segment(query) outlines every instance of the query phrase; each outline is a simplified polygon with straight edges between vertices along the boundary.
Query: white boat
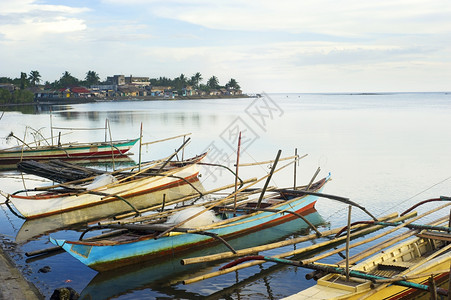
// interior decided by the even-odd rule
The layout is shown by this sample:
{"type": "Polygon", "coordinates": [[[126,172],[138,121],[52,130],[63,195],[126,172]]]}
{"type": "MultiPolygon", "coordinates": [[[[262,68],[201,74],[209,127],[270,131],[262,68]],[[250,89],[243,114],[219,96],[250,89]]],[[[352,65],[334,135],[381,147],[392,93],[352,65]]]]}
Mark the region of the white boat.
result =
{"type": "Polygon", "coordinates": [[[162,203],[163,198],[167,201],[197,192],[191,183],[198,180],[199,169],[196,163],[200,162],[207,154],[203,154],[181,162],[169,162],[161,172],[155,173],[162,165],[158,163],[155,167],[136,172],[126,172],[116,171],[110,174],[103,174],[91,180],[75,186],[69,182],[48,188],[44,187],[32,190],[20,191],[7,196],[7,203],[12,203],[22,216],[28,219],[48,216],[95,206],[100,206],[106,216],[113,212],[117,213],[143,209],[153,205],[162,203]],[[26,191],[28,195],[19,195],[26,191]]]}

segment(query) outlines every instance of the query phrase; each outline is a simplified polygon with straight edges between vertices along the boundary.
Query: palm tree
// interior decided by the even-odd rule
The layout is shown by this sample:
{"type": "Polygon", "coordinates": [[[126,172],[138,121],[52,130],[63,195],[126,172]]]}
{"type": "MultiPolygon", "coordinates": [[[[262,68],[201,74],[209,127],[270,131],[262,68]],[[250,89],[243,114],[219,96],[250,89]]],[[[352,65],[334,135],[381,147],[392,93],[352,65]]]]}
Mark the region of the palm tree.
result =
{"type": "Polygon", "coordinates": [[[217,77],[216,76],[212,76],[207,82],[207,86],[212,89],[216,89],[219,85],[219,82],[217,77]]]}
{"type": "Polygon", "coordinates": [[[235,79],[231,78],[229,82],[226,84],[226,88],[233,89],[240,89],[240,87],[238,83],[235,79]]]}
{"type": "Polygon", "coordinates": [[[20,81],[20,89],[22,90],[26,87],[28,83],[27,74],[23,72],[21,72],[20,81]]]}
{"type": "Polygon", "coordinates": [[[94,71],[88,71],[86,74],[85,80],[87,85],[89,86],[97,84],[100,82],[100,78],[96,72],[94,71]]]}
{"type": "Polygon", "coordinates": [[[65,71],[59,81],[60,84],[62,88],[70,87],[78,85],[79,80],[71,75],[68,71],[65,71]]]}
{"type": "Polygon", "coordinates": [[[198,72],[191,77],[191,81],[196,88],[199,88],[199,84],[202,80],[203,79],[201,74],[202,73],[198,72]]]}
{"type": "Polygon", "coordinates": [[[186,75],[182,74],[180,76],[174,79],[174,84],[176,89],[179,90],[184,89],[182,88],[186,87],[187,81],[186,75]]]}
{"type": "Polygon", "coordinates": [[[28,81],[29,80],[32,86],[36,86],[35,85],[40,83],[41,79],[40,80],[41,76],[38,71],[31,71],[29,75],[28,81]]]}

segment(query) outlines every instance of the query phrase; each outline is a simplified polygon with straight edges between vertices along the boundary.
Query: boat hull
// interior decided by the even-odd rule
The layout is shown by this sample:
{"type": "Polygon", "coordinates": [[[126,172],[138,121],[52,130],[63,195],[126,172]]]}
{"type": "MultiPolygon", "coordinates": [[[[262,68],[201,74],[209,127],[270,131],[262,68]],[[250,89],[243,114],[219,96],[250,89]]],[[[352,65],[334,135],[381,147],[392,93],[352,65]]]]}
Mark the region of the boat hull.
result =
{"type": "MultiPolygon", "coordinates": [[[[52,243],[60,246],[69,253],[86,265],[98,271],[103,271],[143,261],[162,257],[176,253],[181,252],[216,242],[213,238],[203,235],[187,233],[170,233],[168,236],[164,236],[158,239],[154,239],[153,236],[145,236],[135,241],[120,243],[94,243],[74,241],[55,240],[51,238],[52,243]]],[[[245,217],[222,225],[212,225],[201,229],[216,234],[226,239],[243,235],[290,221],[297,217],[292,214],[285,213],[264,212],[261,211],[252,213],[245,217]]],[[[296,212],[302,215],[309,210],[313,208],[317,200],[317,196],[309,195],[299,197],[270,207],[279,210],[287,210],[296,212]]]]}
{"type": "Polygon", "coordinates": [[[25,160],[37,160],[60,159],[66,160],[77,159],[85,159],[118,156],[124,155],[126,153],[134,146],[139,139],[130,140],[107,142],[90,143],[82,144],[74,144],[66,146],[45,146],[37,148],[20,148],[16,150],[0,150],[0,164],[10,165],[25,160]]]}
{"type": "Polygon", "coordinates": [[[39,218],[95,206],[99,206],[105,216],[113,213],[117,214],[133,210],[129,203],[136,209],[142,209],[154,205],[162,203],[164,194],[166,202],[184,195],[195,193],[195,191],[188,182],[195,182],[198,178],[198,168],[196,164],[191,164],[180,168],[176,171],[170,171],[173,176],[150,176],[141,178],[126,182],[111,185],[91,192],[68,194],[40,194],[32,196],[28,196],[10,195],[9,200],[20,213],[27,219],[39,218]],[[109,196],[106,195],[117,195],[121,197],[109,196]]]}
{"type": "MultiPolygon", "coordinates": [[[[316,285],[309,288],[294,295],[284,298],[284,300],[301,300],[340,299],[409,299],[416,290],[407,287],[391,284],[383,288],[378,289],[378,284],[374,286],[370,280],[355,280],[351,277],[350,282],[346,282],[344,275],[334,274],[328,274],[318,280],[316,285]]],[[[430,244],[427,240],[420,238],[413,238],[382,252],[378,255],[362,262],[353,267],[352,270],[373,274],[370,270],[380,263],[386,265],[391,265],[396,268],[401,264],[408,266],[412,260],[412,265],[421,263],[414,253],[431,251],[425,247],[430,244]]],[[[403,272],[403,275],[408,277],[420,274],[428,274],[449,269],[451,261],[451,254],[448,252],[430,260],[424,259],[424,263],[414,269],[403,272]]],[[[427,284],[430,275],[418,278],[410,279],[409,282],[420,284],[427,284]]],[[[449,271],[446,271],[435,277],[440,278],[449,277],[449,271]]]]}
{"type": "MultiPolygon", "coordinates": [[[[130,266],[108,272],[104,272],[98,273],[84,289],[80,294],[80,299],[94,299],[98,300],[107,299],[112,299],[123,295],[132,293],[137,290],[148,288],[149,286],[158,287],[165,286],[158,283],[171,282],[180,282],[193,276],[194,274],[199,272],[199,264],[183,265],[179,263],[181,259],[189,257],[198,257],[220,252],[224,251],[225,247],[221,243],[210,247],[205,247],[158,260],[153,260],[130,266]]],[[[308,225],[298,220],[292,220],[292,221],[243,236],[227,241],[237,250],[262,245],[278,241],[307,232],[308,225]]],[[[306,211],[307,215],[305,216],[310,222],[316,226],[324,223],[324,221],[315,209],[306,211]]],[[[168,297],[177,298],[188,298],[176,293],[174,294],[170,293],[165,295],[168,297]]],[[[211,267],[218,267],[222,264],[219,263],[211,267]]]]}
{"type": "MultiPolygon", "coordinates": [[[[128,205],[112,205],[108,202],[80,209],[73,210],[66,212],[43,217],[29,219],[24,222],[17,233],[15,239],[16,243],[24,243],[46,234],[65,228],[80,228],[87,225],[92,222],[111,218],[121,213],[133,212],[128,205]]],[[[165,199],[176,200],[174,199],[180,198],[180,193],[184,196],[189,195],[198,195],[198,191],[204,192],[205,190],[201,182],[196,177],[195,180],[189,182],[196,189],[194,189],[189,185],[180,186],[177,193],[166,190],[157,191],[148,196],[158,199],[162,199],[164,193],[166,194],[165,199]]]]}

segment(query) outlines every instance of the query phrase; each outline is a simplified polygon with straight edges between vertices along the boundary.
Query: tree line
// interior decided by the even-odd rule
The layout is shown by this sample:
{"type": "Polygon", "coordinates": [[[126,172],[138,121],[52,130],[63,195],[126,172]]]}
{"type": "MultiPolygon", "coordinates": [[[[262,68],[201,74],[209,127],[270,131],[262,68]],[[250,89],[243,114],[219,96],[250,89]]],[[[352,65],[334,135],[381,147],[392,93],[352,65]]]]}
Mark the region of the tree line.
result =
{"type": "Polygon", "coordinates": [[[165,77],[154,78],[150,79],[151,86],[171,86],[178,90],[179,90],[188,86],[191,86],[204,91],[208,91],[212,89],[226,88],[229,89],[239,90],[240,86],[236,80],[232,78],[224,85],[220,85],[217,77],[215,76],[210,77],[205,84],[201,84],[203,78],[200,72],[197,72],[189,78],[184,75],[183,73],[179,76],[173,79],[165,77]]]}
{"type": "MultiPolygon", "coordinates": [[[[176,89],[181,89],[190,86],[203,90],[208,90],[221,88],[225,88],[238,90],[240,87],[237,81],[232,78],[224,85],[220,85],[217,77],[215,76],[210,77],[205,84],[202,84],[203,77],[200,72],[198,72],[188,78],[183,74],[173,79],[165,77],[153,78],[149,79],[152,86],[170,86],[176,89]]],[[[45,89],[58,89],[76,86],[82,86],[89,87],[93,85],[107,84],[106,81],[101,81],[97,72],[91,70],[86,73],[85,79],[81,80],[73,76],[66,70],[59,79],[51,83],[47,81],[44,83],[45,89]]],[[[28,75],[22,71],[19,78],[12,79],[7,77],[0,77],[0,83],[11,83],[18,87],[22,90],[28,87],[33,87],[39,85],[41,82],[41,76],[39,71],[33,70],[28,75]]]]}
{"type": "MultiPolygon", "coordinates": [[[[203,84],[203,78],[201,73],[197,72],[190,77],[185,76],[183,73],[179,76],[172,79],[165,77],[151,78],[149,83],[153,86],[170,86],[179,91],[188,86],[207,92],[213,89],[218,89],[222,88],[239,90],[240,86],[236,80],[232,78],[224,85],[220,85],[217,76],[212,76],[203,84]]],[[[13,84],[20,89],[10,92],[5,89],[0,88],[0,103],[19,103],[32,102],[35,94],[29,89],[40,85],[42,77],[38,70],[33,70],[28,74],[21,72],[20,77],[12,79],[7,77],[0,77],[0,84],[5,83],[13,84]]],[[[107,81],[101,81],[97,72],[91,70],[86,73],[85,79],[81,80],[73,76],[66,70],[59,79],[52,82],[47,81],[44,83],[45,89],[51,89],[55,90],[69,87],[80,86],[89,87],[93,85],[98,85],[107,84],[107,81]]]]}
{"type": "MultiPolygon", "coordinates": [[[[27,75],[25,72],[21,72],[20,77],[12,79],[8,77],[0,77],[0,84],[12,84],[20,89],[10,92],[6,89],[0,88],[0,103],[21,103],[32,102],[34,97],[34,92],[29,89],[38,86],[41,82],[41,76],[39,71],[33,70],[27,75]]],[[[58,89],[82,85],[84,86],[88,86],[100,83],[100,79],[97,73],[93,71],[88,71],[84,80],[80,80],[73,76],[67,71],[62,74],[60,79],[51,83],[47,81],[44,84],[46,89],[58,89]]]]}

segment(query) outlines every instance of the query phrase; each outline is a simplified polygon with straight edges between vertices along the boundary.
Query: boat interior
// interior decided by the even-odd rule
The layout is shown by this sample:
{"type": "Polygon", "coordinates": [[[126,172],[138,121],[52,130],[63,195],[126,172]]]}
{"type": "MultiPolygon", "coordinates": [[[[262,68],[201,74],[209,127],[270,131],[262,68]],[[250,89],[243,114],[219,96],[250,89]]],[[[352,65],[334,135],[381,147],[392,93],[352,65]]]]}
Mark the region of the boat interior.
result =
{"type": "MultiPolygon", "coordinates": [[[[430,231],[423,231],[417,234],[417,237],[391,248],[386,251],[382,251],[377,255],[354,266],[352,270],[360,271],[367,274],[389,278],[398,275],[409,270],[410,267],[425,263],[432,254],[448,245],[451,240],[451,234],[442,232],[430,231]]],[[[346,276],[338,274],[329,274],[318,279],[318,284],[324,286],[332,287],[351,292],[358,292],[370,288],[372,282],[369,280],[352,277],[347,282],[346,276]]],[[[450,255],[448,250],[440,255],[450,255]]]]}

